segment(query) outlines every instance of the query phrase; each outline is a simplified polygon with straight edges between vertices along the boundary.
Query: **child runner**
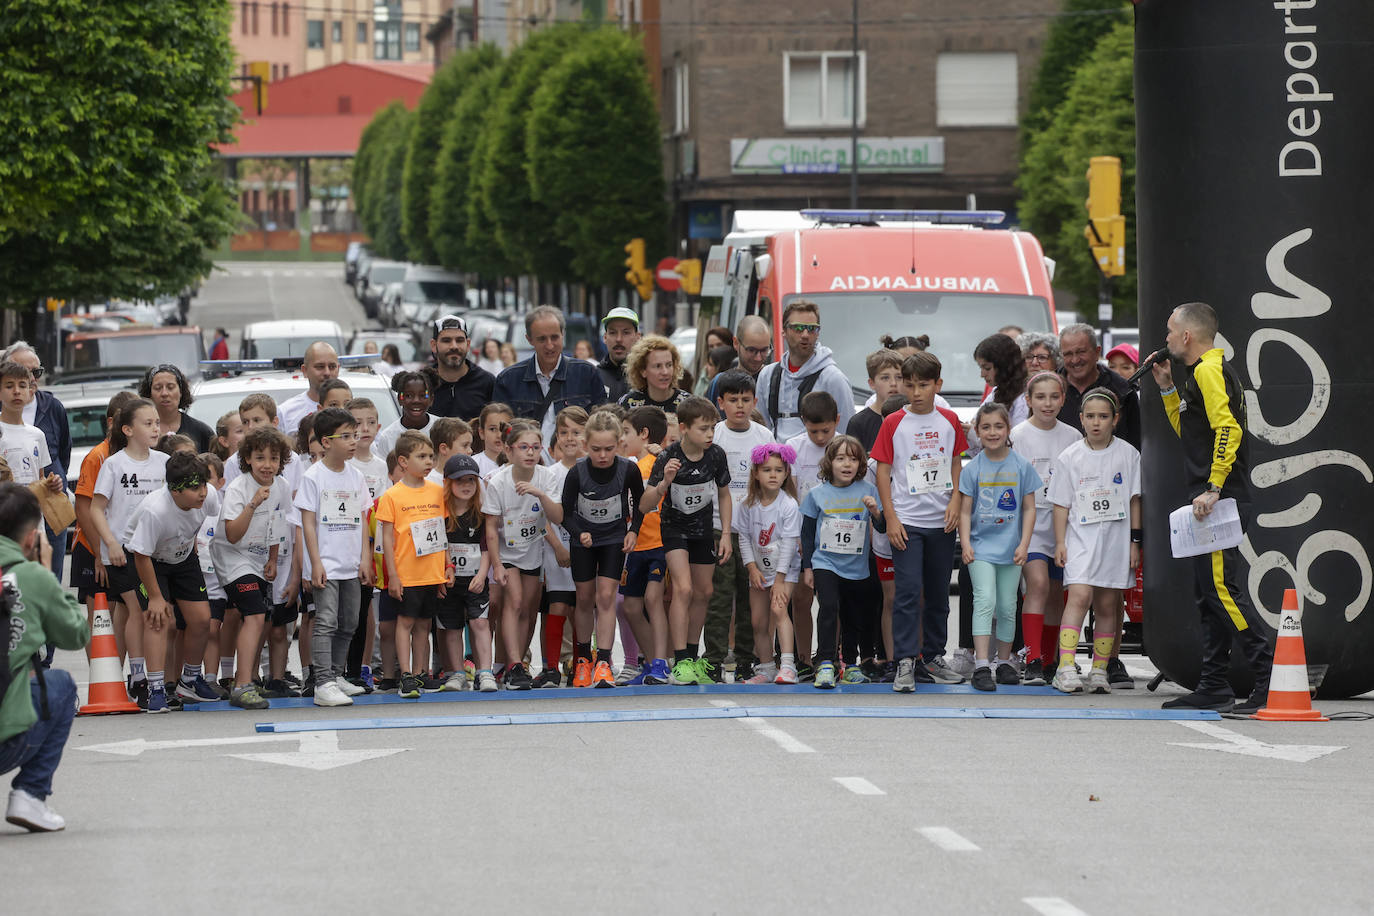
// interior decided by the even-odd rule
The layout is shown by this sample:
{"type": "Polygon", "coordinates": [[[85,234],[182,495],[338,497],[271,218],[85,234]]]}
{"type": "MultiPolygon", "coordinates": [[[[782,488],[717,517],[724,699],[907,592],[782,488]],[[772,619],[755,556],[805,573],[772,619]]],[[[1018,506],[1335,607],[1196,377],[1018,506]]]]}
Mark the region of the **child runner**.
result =
{"type": "Polygon", "coordinates": [[[930,352],[917,352],[903,363],[903,379],[911,384],[910,406],[884,420],[872,455],[878,461],[877,482],[893,552],[896,592],[893,611],[894,651],[899,662],[892,689],[897,692],[915,691],[915,666],[922,661],[931,677],[942,683],[959,683],[964,679],[950,671],[943,657],[947,631],[949,579],[954,565],[954,530],[958,523],[960,456],[967,448],[962,426],[953,411],[936,406],[935,400],[942,385],[940,360],[930,352]]]}
{"type": "MultiPolygon", "coordinates": [[[[368,520],[366,531],[369,553],[376,559],[376,544],[373,537],[376,522],[371,517],[376,501],[391,484],[385,459],[377,457],[371,450],[378,428],[378,415],[374,402],[366,398],[353,398],[344,405],[355,421],[358,437],[355,453],[348,463],[362,474],[367,488],[366,501],[368,520]]],[[[347,677],[359,681],[369,689],[376,685],[370,662],[373,650],[376,614],[373,607],[377,591],[383,587],[375,581],[377,565],[374,561],[374,582],[372,586],[360,585],[360,609],[358,625],[354,632],[349,649],[347,677]]]]}
{"type": "MultiPolygon", "coordinates": [[[[561,685],[560,661],[565,627],[576,603],[576,586],[572,577],[570,543],[568,531],[561,525],[549,524],[544,544],[542,565],[548,610],[544,616],[541,641],[543,668],[532,684],[534,688],[555,688],[561,685]]],[[[551,492],[561,495],[569,471],[585,454],[585,428],[588,417],[584,408],[574,406],[565,408],[556,415],[555,437],[552,453],[556,463],[547,466],[551,473],[551,492]]]]}
{"type": "Polygon", "coordinates": [[[30,369],[17,362],[11,361],[0,365],[0,453],[8,462],[14,482],[27,486],[41,480],[51,492],[61,492],[65,485],[61,477],[52,471],[53,461],[49,453],[46,437],[42,431],[25,421],[24,411],[31,398],[30,389],[36,385],[30,369]]]}
{"type": "Polygon", "coordinates": [[[872,448],[884,417],[883,406],[890,396],[901,393],[901,367],[903,358],[893,350],[882,348],[869,354],[866,359],[869,386],[873,394],[862,410],[857,411],[851,418],[846,428],[846,434],[856,437],[867,451],[872,448]]]}
{"type": "MultiPolygon", "coordinates": [[[[224,658],[230,660],[226,675],[233,682],[232,652],[222,656],[220,639],[227,603],[225,593],[215,574],[210,548],[218,520],[218,508],[212,513],[208,513],[196,537],[196,552],[205,582],[210,614],[210,628],[204,655],[204,670],[211,687],[222,700],[228,700],[230,693],[229,688],[217,681],[224,669],[224,658]]],[[[209,485],[218,494],[224,491],[223,461],[214,453],[205,453],[198,456],[207,467],[209,485]]]]}
{"type": "Polygon", "coordinates": [[[330,408],[344,408],[348,401],[352,399],[351,387],[346,382],[338,378],[334,378],[324,381],[320,388],[320,396],[318,412],[330,408]]]}
{"type": "Polygon", "coordinates": [[[487,692],[495,691],[497,686],[491,671],[491,644],[487,575],[490,559],[486,546],[486,527],[481,508],[480,476],[476,462],[467,455],[454,455],[449,458],[444,468],[449,581],[444,595],[438,600],[438,616],[448,656],[457,661],[443,687],[443,691],[461,691],[467,687],[467,679],[463,669],[463,628],[465,624],[473,630],[471,642],[476,660],[478,689],[487,692]]]}
{"type": "MultiPolygon", "coordinates": [[[[651,646],[652,657],[644,674],[643,684],[664,686],[669,680],[668,647],[669,637],[663,582],[666,572],[659,505],[644,504],[644,517],[634,549],[627,557],[620,590],[624,600],[624,614],[632,622],[646,615],[649,626],[650,642],[641,642],[641,646],[651,646]]],[[[660,408],[647,406],[634,409],[622,422],[622,452],[636,462],[643,480],[648,481],[657,457],[648,447],[652,445],[661,446],[666,435],[667,423],[665,414],[660,408]]]]}
{"type": "Polygon", "coordinates": [[[226,461],[235,453],[245,433],[245,429],[238,410],[231,410],[216,420],[215,437],[211,444],[209,453],[213,454],[222,462],[226,461]]]}
{"type": "Polygon", "coordinates": [[[1002,404],[989,400],[976,412],[972,426],[983,448],[964,469],[960,478],[961,506],[959,533],[963,559],[972,582],[972,625],[975,659],[971,681],[976,690],[995,691],[997,684],[1017,685],[1021,679],[1010,658],[1015,634],[1016,601],[1022,566],[1026,561],[1036,515],[1033,497],[1043,482],[1028,460],[1009,448],[1010,416],[1002,404]],[[995,658],[988,655],[995,616],[997,651],[995,658]]]}
{"type": "Polygon", "coordinates": [[[505,688],[519,690],[531,689],[533,682],[522,660],[529,643],[527,632],[539,603],[543,553],[542,543],[547,536],[547,522],[563,522],[563,508],[551,492],[554,481],[553,471],[538,464],[543,446],[539,424],[521,419],[508,425],[504,443],[512,463],[500,467],[489,477],[481,511],[487,515],[488,542],[494,549],[492,560],[496,582],[501,583],[504,602],[498,630],[506,656],[505,688]]]}
{"type": "Polygon", "coordinates": [[[589,418],[586,429],[588,454],[567,473],[561,495],[563,523],[570,537],[571,568],[577,594],[574,687],[612,688],[616,686],[610,664],[616,629],[616,592],[625,563],[625,554],[633,550],[642,521],[643,481],[634,463],[618,454],[622,429],[618,417],[609,411],[598,411],[589,418]],[[595,668],[590,659],[593,628],[597,639],[595,668]]]}
{"type": "Polygon", "coordinates": [[[504,438],[507,428],[514,419],[514,413],[508,405],[498,402],[485,404],[478,418],[479,438],[483,449],[474,456],[478,464],[482,479],[487,479],[502,464],[509,460],[504,453],[504,438]]]}
{"type": "Polygon", "coordinates": [[[1065,379],[1056,372],[1044,371],[1031,377],[1027,390],[1031,418],[1013,427],[1012,448],[1028,460],[1043,482],[1035,497],[1035,525],[1022,573],[1025,587],[1022,609],[1022,630],[1027,656],[1024,684],[1042,687],[1053,676],[1058,656],[1058,639],[1063,603],[1063,569],[1054,560],[1054,514],[1049,492],[1055,461],[1062,452],[1083,438],[1076,429],[1057,419],[1064,402],[1065,379]]]}
{"type": "MultiPolygon", "coordinates": [[[[895,680],[896,664],[894,657],[892,629],[892,617],[895,594],[895,575],[892,560],[892,547],[884,528],[871,531],[872,555],[871,564],[875,573],[882,599],[881,632],[883,653],[881,665],[871,665],[872,676],[868,679],[891,684],[895,680]]],[[[888,397],[882,405],[883,417],[904,411],[909,401],[909,395],[898,393],[888,397]]],[[[933,679],[922,665],[914,669],[916,683],[934,683],[933,679]]],[[[868,462],[868,480],[876,482],[877,463],[870,454],[868,462]]],[[[859,676],[868,676],[860,666],[852,676],[847,668],[843,674],[850,679],[859,682],[859,676]]]]}
{"type": "Polygon", "coordinates": [[[423,688],[422,673],[428,669],[430,628],[441,592],[447,583],[447,541],[443,526],[447,514],[442,488],[425,479],[434,464],[434,449],[427,436],[409,429],[399,434],[394,447],[401,480],[382,495],[376,512],[382,537],[388,592],[398,602],[394,641],[401,669],[399,696],[418,699],[423,688]]]}
{"type": "Polygon", "coordinates": [[[1121,609],[1121,590],[1132,586],[1140,549],[1140,456],[1132,445],[1112,435],[1121,411],[1115,395],[1105,388],[1093,388],[1084,395],[1080,412],[1085,437],[1059,455],[1051,479],[1049,496],[1055,507],[1056,562],[1063,567],[1068,596],[1059,635],[1059,660],[1052,686],[1065,693],[1081,692],[1085,687],[1073,664],[1081,629],[1090,603],[1094,610],[1094,634],[1092,667],[1087,680],[1087,691],[1098,694],[1111,692],[1106,670],[1121,609]]]}
{"type": "Polygon", "coordinates": [[[837,627],[857,627],[857,593],[846,583],[862,581],[870,575],[870,536],[869,515],[877,532],[886,528],[878,502],[878,490],[866,479],[868,458],[857,438],[845,435],[835,437],[827,447],[820,466],[822,483],[809,491],[801,506],[802,575],[820,599],[817,626],[817,666],[814,687],[828,690],[836,685],[837,627]]]}
{"type": "Polygon", "coordinates": [[[436,450],[436,467],[430,472],[429,480],[444,486],[443,469],[452,455],[471,455],[473,448],[473,435],[470,423],[459,418],[451,417],[441,417],[432,424],[429,434],[436,450]]]}
{"type": "Polygon", "coordinates": [[[375,455],[383,459],[392,450],[401,433],[408,431],[418,432],[428,437],[432,427],[439,418],[429,413],[432,397],[427,380],[420,372],[402,371],[392,377],[391,386],[401,409],[401,416],[376,434],[372,449],[375,455]]]}
{"type": "Polygon", "coordinates": [[[798,676],[794,646],[794,632],[789,610],[792,588],[798,577],[799,563],[798,542],[801,524],[792,472],[796,454],[791,445],[772,443],[758,446],[753,450],[747,492],[733,520],[733,530],[737,533],[740,551],[750,582],[749,598],[753,634],[771,650],[775,631],[780,651],[780,664],[775,666],[771,657],[761,659],[748,683],[797,684],[798,676]]]}
{"type": "MultiPolygon", "coordinates": [[[[711,505],[716,502],[724,531],[731,531],[732,507],[730,461],[722,447],[713,443],[719,416],[717,407],[703,398],[686,398],[676,411],[681,439],[664,449],[655,462],[643,497],[644,505],[662,504],[662,535],[668,568],[672,578],[673,598],[669,612],[670,633],[675,657],[669,683],[680,685],[715,683],[713,664],[700,664],[697,653],[717,565],[724,566],[733,557],[732,537],[721,537],[718,543],[711,529],[711,505]]],[[[738,403],[730,409],[732,423],[738,423],[738,403]]],[[[733,373],[721,375],[722,386],[733,373]]],[[[719,401],[730,404],[722,394],[719,401]]]]}
{"type": "MultiPolygon", "coordinates": [[[[799,401],[799,412],[806,431],[787,440],[797,455],[793,470],[799,501],[820,482],[819,467],[829,444],[835,437],[839,419],[839,410],[832,395],[824,391],[811,391],[799,401]]],[[[804,583],[798,583],[792,594],[792,618],[796,632],[797,653],[803,662],[801,680],[809,680],[814,674],[809,664],[813,631],[811,615],[815,591],[804,583]]],[[[877,609],[880,598],[876,585],[866,580],[857,586],[871,591],[866,600],[867,606],[874,609],[872,627],[877,628],[877,609]]],[[[843,631],[846,644],[857,648],[860,644],[861,618],[843,631]]],[[[865,635],[870,627],[864,625],[865,635]]],[[[856,666],[855,673],[861,673],[856,666]]]]}

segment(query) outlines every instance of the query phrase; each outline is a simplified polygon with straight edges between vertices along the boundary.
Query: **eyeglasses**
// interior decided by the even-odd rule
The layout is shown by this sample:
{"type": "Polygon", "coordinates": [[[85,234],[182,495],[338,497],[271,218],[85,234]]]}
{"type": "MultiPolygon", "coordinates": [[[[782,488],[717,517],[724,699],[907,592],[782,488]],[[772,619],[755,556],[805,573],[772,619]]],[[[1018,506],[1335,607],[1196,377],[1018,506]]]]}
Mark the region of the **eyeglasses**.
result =
{"type": "Polygon", "coordinates": [[[337,434],[324,436],[325,439],[335,439],[345,441],[356,441],[359,437],[357,433],[341,433],[337,434]]]}
{"type": "Polygon", "coordinates": [[[821,328],[820,323],[791,323],[787,325],[787,329],[797,333],[818,333],[821,328]]]}
{"type": "Polygon", "coordinates": [[[771,353],[773,348],[770,346],[766,347],[744,347],[743,350],[750,355],[757,357],[765,357],[771,353]]]}
{"type": "Polygon", "coordinates": [[[533,443],[525,443],[523,444],[517,444],[509,447],[515,450],[525,452],[537,452],[543,447],[539,444],[533,443]]]}
{"type": "Polygon", "coordinates": [[[45,372],[45,367],[41,366],[30,369],[31,376],[35,380],[41,379],[45,372]]]}
{"type": "Polygon", "coordinates": [[[1053,358],[1048,354],[1031,354],[1025,357],[1025,361],[1031,363],[1049,363],[1053,362],[1053,358]]]}

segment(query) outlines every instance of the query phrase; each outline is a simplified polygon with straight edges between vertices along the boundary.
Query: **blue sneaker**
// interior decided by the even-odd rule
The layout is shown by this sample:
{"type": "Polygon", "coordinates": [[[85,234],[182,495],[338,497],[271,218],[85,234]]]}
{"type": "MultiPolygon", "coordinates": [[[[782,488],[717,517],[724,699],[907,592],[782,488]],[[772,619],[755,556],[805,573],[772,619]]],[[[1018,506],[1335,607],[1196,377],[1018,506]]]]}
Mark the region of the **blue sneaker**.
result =
{"type": "Polygon", "coordinates": [[[647,673],[647,665],[639,673],[628,681],[625,686],[640,686],[645,684],[647,673]]]}
{"type": "Polygon", "coordinates": [[[203,676],[198,675],[193,682],[179,681],[174,692],[184,703],[215,702],[220,700],[220,696],[208,683],[203,676]]]}
{"type": "Polygon", "coordinates": [[[669,669],[666,659],[654,659],[648,666],[641,682],[645,685],[667,685],[669,681],[669,669]]]}
{"type": "Polygon", "coordinates": [[[149,691],[146,709],[145,711],[150,714],[169,713],[169,707],[165,689],[159,687],[158,689],[149,691]]]}
{"type": "Polygon", "coordinates": [[[376,688],[375,680],[370,666],[362,665],[360,671],[360,677],[368,692],[373,692],[376,688]]]}

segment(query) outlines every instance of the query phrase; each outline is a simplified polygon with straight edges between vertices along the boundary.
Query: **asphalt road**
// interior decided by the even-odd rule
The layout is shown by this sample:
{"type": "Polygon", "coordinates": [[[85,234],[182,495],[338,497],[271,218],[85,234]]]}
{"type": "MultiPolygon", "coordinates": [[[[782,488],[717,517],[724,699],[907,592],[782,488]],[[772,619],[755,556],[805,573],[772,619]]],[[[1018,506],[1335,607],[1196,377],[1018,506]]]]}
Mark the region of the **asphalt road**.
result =
{"type": "Polygon", "coordinates": [[[354,329],[374,325],[368,322],[360,304],[353,296],[351,287],[344,285],[341,257],[338,262],[223,262],[204,284],[199,295],[193,301],[188,321],[206,331],[207,346],[214,327],[225,327],[231,333],[231,353],[237,357],[242,327],[252,322],[285,319],[325,319],[338,321],[346,335],[354,329]]]}

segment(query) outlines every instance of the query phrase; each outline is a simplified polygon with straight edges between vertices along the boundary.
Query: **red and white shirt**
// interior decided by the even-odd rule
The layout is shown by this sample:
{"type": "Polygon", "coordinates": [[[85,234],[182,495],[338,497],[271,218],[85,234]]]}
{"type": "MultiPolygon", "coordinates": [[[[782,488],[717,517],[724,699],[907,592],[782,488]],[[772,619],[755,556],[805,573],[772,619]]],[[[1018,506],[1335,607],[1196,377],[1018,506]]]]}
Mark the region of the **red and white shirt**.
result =
{"type": "Polygon", "coordinates": [[[928,414],[914,414],[908,407],[884,419],[870,456],[878,462],[891,465],[891,494],[898,517],[903,525],[921,528],[943,528],[945,513],[952,495],[957,488],[953,480],[953,464],[968,447],[959,419],[953,410],[937,407],[928,414]]]}

